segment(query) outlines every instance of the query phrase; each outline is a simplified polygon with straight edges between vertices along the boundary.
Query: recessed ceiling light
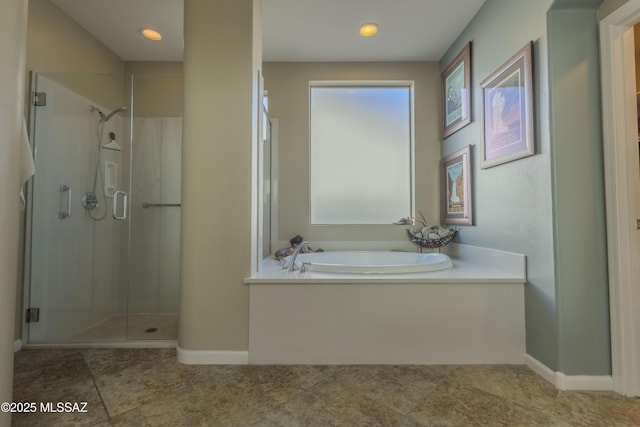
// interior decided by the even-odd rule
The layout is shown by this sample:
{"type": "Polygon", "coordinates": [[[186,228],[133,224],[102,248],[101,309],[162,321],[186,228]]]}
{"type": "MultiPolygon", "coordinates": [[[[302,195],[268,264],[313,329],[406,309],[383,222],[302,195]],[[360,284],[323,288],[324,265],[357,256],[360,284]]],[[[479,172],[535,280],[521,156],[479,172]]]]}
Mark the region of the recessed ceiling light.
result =
{"type": "Polygon", "coordinates": [[[361,36],[365,37],[369,37],[374,36],[377,32],[379,28],[378,24],[372,23],[367,23],[361,26],[359,31],[361,36]]]}
{"type": "Polygon", "coordinates": [[[150,40],[154,41],[158,41],[162,40],[162,35],[158,32],[152,29],[148,28],[140,28],[139,31],[142,36],[150,40]]]}

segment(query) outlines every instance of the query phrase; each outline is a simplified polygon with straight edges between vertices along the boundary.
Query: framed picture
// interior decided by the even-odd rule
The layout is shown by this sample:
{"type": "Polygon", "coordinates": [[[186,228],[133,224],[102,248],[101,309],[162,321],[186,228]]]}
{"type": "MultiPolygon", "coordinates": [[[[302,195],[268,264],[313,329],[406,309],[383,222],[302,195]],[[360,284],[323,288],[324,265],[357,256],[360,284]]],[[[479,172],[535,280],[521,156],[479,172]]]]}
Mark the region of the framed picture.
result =
{"type": "Polygon", "coordinates": [[[529,43],[495,71],[482,82],[483,128],[484,137],[483,144],[483,156],[481,164],[483,169],[535,154],[534,141],[533,81],[532,62],[532,42],[529,43]]]}
{"type": "Polygon", "coordinates": [[[443,158],[442,161],[442,190],[443,200],[442,205],[443,215],[443,223],[455,225],[472,225],[472,199],[470,161],[471,153],[471,145],[467,147],[443,158]]]}
{"type": "Polygon", "coordinates": [[[442,109],[443,113],[442,134],[443,139],[449,136],[462,128],[471,122],[471,41],[462,50],[447,66],[441,74],[442,94],[442,109]]]}

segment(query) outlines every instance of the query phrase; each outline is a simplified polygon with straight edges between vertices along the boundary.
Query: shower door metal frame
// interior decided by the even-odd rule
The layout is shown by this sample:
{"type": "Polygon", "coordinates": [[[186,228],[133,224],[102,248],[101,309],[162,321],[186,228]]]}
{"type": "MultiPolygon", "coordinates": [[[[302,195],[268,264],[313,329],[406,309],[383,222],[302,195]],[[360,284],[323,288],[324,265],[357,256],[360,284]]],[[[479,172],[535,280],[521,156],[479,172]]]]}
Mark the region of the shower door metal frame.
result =
{"type": "MultiPolygon", "coordinates": [[[[24,231],[23,270],[22,284],[23,288],[22,297],[21,312],[25,314],[21,316],[22,321],[21,326],[21,347],[29,344],[29,331],[28,324],[30,320],[27,314],[30,309],[29,305],[31,293],[31,250],[32,232],[33,202],[33,185],[34,175],[29,178],[26,188],[25,201],[26,206],[24,218],[24,231]]],[[[26,105],[25,104],[26,123],[30,146],[35,159],[36,154],[35,139],[36,135],[35,128],[35,116],[34,111],[37,104],[31,95],[35,93],[37,73],[29,71],[27,88],[26,105]]]]}

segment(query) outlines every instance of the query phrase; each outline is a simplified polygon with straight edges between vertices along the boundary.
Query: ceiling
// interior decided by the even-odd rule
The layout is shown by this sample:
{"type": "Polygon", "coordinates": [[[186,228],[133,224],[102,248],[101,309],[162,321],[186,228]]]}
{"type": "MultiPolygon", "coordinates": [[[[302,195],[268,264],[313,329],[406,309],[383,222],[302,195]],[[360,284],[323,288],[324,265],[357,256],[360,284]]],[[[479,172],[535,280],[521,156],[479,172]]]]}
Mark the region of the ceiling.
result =
{"type": "MultiPolygon", "coordinates": [[[[263,61],[438,61],[486,0],[263,0],[263,61]],[[376,22],[381,29],[373,38],[363,38],[358,33],[359,26],[367,22],[376,22]]],[[[183,0],[50,0],[121,58],[126,61],[181,61],[183,48],[183,0]],[[162,42],[152,42],[141,37],[137,31],[142,27],[151,27],[163,33],[162,42]]]]}

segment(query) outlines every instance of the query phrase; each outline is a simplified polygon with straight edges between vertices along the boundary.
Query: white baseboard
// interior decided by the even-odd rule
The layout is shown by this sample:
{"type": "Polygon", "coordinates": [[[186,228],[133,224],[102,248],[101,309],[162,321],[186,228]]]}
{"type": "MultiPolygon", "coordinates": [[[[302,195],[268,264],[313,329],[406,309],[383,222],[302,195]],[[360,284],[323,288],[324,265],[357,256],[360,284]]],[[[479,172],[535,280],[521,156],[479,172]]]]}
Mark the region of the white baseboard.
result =
{"type": "Polygon", "coordinates": [[[611,375],[598,376],[580,375],[567,375],[561,372],[555,372],[539,361],[526,353],[525,358],[525,364],[536,373],[560,390],[606,391],[613,390],[613,381],[611,375]]]}
{"type": "Polygon", "coordinates": [[[22,348],[22,340],[19,339],[14,341],[14,353],[20,351],[22,348]]]}
{"type": "Polygon", "coordinates": [[[556,387],[561,390],[578,390],[601,391],[608,391],[613,390],[613,383],[612,376],[598,376],[576,375],[568,376],[562,373],[558,372],[556,373],[557,379],[557,383],[556,387]]]}
{"type": "Polygon", "coordinates": [[[237,365],[248,364],[249,356],[247,351],[222,351],[200,350],[187,350],[177,346],[177,358],[179,363],[194,365],[237,365]]]}
{"type": "Polygon", "coordinates": [[[556,380],[556,376],[555,372],[539,361],[528,354],[525,354],[524,362],[526,366],[527,366],[541,377],[555,386],[556,380]]]}

